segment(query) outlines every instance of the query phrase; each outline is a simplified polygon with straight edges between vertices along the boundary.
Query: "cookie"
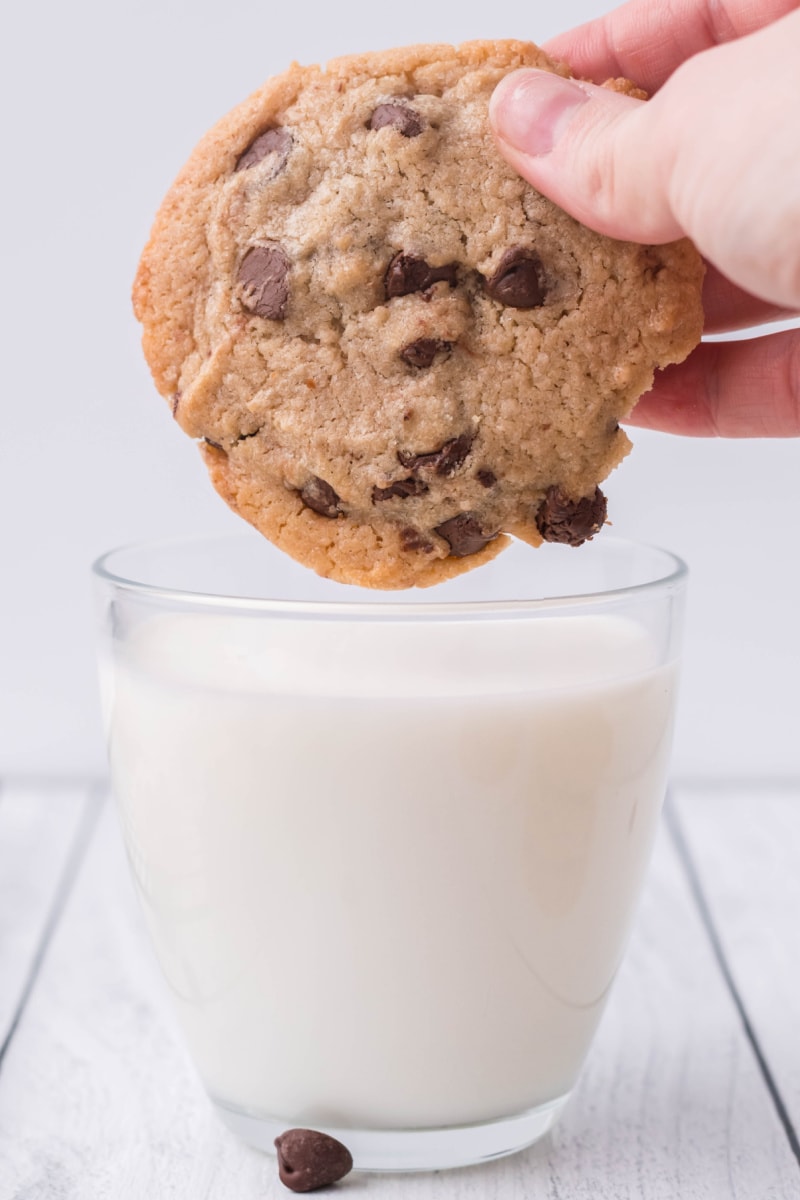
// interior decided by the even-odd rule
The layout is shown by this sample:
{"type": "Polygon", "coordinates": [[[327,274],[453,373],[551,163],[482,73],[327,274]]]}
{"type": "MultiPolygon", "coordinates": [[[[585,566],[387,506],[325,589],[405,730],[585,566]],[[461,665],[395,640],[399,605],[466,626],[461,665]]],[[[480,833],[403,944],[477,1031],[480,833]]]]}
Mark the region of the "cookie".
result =
{"type": "Polygon", "coordinates": [[[486,117],[490,95],[503,75],[523,65],[569,74],[531,44],[508,41],[414,47],[336,60],[326,68],[292,66],[228,115],[201,141],[164,201],[138,271],[133,299],[152,373],[183,431],[198,439],[214,485],[230,506],[285,551],[321,574],[348,583],[389,589],[434,584],[493,558],[515,536],[535,546],[546,540],[578,545],[602,528],[607,510],[599,484],[630,449],[619,422],[652,384],[654,369],[684,359],[701,336],[701,260],[689,242],[646,247],[614,241],[587,230],[519,178],[496,150],[486,117]]]}

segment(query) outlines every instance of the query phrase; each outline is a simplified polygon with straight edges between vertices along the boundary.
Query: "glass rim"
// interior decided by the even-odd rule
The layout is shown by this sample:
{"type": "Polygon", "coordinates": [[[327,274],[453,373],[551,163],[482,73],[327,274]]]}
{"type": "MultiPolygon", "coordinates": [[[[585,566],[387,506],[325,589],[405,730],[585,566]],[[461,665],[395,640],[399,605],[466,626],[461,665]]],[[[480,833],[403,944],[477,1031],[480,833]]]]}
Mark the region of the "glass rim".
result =
{"type": "MultiPolygon", "coordinates": [[[[687,580],[689,569],[685,561],[673,552],[656,545],[634,539],[609,536],[596,545],[658,554],[665,559],[665,571],[656,578],[621,587],[521,599],[433,600],[372,601],[325,599],[283,599],[239,596],[222,592],[209,592],[160,586],[115,573],[110,564],[116,556],[141,550],[198,545],[212,541],[230,542],[247,539],[247,533],[209,535],[201,534],[131,542],[110,549],[94,560],[90,568],[95,578],[119,590],[148,599],[209,609],[226,609],[288,615],[386,618],[453,617],[500,615],[523,615],[566,607],[586,608],[640,598],[650,593],[675,590],[687,580]]],[[[422,596],[427,589],[403,589],[403,596],[422,596]]],[[[490,563],[478,570],[491,569],[490,563]]],[[[385,596],[386,590],[374,589],[385,596]]]]}

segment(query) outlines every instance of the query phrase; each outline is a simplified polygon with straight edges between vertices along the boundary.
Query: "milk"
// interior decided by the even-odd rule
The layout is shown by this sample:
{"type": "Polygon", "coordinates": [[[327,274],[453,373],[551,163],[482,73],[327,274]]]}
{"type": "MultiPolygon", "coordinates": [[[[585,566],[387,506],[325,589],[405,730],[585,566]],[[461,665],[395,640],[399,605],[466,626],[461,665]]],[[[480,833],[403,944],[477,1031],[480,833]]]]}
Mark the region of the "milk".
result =
{"type": "Polygon", "coordinates": [[[429,1128],[492,1121],[565,1096],[574,1084],[622,954],[664,791],[674,696],[674,667],[658,665],[654,645],[632,620],[605,615],[472,620],[330,620],[177,612],[145,620],[117,647],[110,712],[110,759],[130,858],[157,952],[197,1066],[211,1095],[227,1107],[296,1124],[375,1129],[429,1128]]]}

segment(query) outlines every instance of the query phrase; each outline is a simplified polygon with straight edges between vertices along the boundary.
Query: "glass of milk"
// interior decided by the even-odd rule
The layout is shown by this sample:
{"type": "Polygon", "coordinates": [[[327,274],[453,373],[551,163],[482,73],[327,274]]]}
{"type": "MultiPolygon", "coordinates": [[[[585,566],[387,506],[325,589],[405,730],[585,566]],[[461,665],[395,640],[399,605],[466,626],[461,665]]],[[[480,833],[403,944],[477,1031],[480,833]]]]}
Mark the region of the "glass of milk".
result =
{"type": "Polygon", "coordinates": [[[452,1167],[515,1151],[546,1133],[571,1095],[623,954],[656,829],[668,769],[686,570],[670,553],[604,536],[580,548],[513,546],[492,563],[434,589],[376,594],[326,581],[301,568],[254,534],[114,550],[95,565],[102,630],[101,666],[112,775],[132,870],[157,953],[199,1074],[222,1119],[248,1142],[269,1151],[277,1134],[297,1125],[325,1130],[348,1145],[359,1168],[395,1170],[452,1167]]]}

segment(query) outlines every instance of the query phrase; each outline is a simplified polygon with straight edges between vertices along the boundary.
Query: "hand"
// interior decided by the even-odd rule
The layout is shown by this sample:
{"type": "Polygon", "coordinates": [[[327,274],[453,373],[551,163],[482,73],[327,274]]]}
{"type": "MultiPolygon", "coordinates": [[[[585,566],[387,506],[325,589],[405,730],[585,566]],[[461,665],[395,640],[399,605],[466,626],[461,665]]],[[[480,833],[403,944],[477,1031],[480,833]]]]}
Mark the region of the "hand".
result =
{"type": "MultiPolygon", "coordinates": [[[[501,152],[526,180],[583,223],[614,238],[657,244],[690,236],[709,264],[704,290],[707,333],[726,331],[786,317],[800,309],[800,14],[797,0],[635,0],[545,45],[550,56],[566,60],[575,74],[599,81],[625,75],[654,96],[646,103],[595,85],[534,70],[516,71],[501,83],[492,99],[491,118],[501,152]]],[[[685,363],[665,369],[628,419],[634,424],[683,434],[735,436],[800,436],[800,330],[791,330],[756,339],[701,344],[685,363]]]]}

